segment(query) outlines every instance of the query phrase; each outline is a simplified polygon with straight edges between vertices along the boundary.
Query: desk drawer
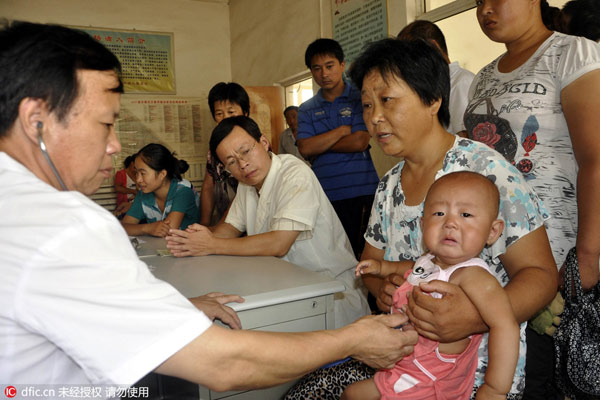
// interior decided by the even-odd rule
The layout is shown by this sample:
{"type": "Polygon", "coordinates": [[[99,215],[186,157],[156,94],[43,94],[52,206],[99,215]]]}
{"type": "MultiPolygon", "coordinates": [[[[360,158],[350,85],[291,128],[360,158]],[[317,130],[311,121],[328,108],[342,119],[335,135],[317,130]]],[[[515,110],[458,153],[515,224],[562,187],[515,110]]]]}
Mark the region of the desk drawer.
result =
{"type": "MultiPolygon", "coordinates": [[[[324,315],[327,311],[327,298],[331,299],[332,295],[328,295],[286,303],[238,312],[242,325],[243,329],[256,329],[284,322],[296,320],[317,315],[324,315]]],[[[304,328],[299,330],[314,330],[304,328]]],[[[327,327],[317,328],[324,329],[327,327]]]]}
{"type": "MultiPolygon", "coordinates": [[[[200,386],[200,398],[209,400],[224,399],[228,398],[238,400],[259,400],[280,399],[295,382],[291,382],[267,389],[241,392],[236,391],[220,392],[208,391],[200,386]]],[[[259,328],[260,331],[283,332],[305,332],[309,331],[322,330],[326,329],[325,315],[324,314],[276,324],[259,328]]]]}
{"type": "Polygon", "coordinates": [[[236,400],[278,400],[283,398],[287,392],[297,381],[294,381],[267,389],[258,390],[242,392],[228,392],[224,393],[210,392],[210,397],[206,397],[200,396],[200,400],[215,400],[219,399],[236,400]]]}

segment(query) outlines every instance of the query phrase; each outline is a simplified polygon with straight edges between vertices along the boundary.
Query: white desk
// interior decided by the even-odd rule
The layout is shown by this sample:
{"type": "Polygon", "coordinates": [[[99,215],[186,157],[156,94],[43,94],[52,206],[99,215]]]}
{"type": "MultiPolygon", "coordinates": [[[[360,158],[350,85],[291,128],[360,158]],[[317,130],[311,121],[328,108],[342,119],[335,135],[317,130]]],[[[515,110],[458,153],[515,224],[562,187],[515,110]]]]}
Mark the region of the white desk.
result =
{"type": "MultiPolygon", "coordinates": [[[[343,284],[326,276],[310,271],[274,257],[256,257],[212,256],[177,258],[169,256],[165,257],[154,255],[157,249],[166,249],[165,240],[144,236],[138,254],[142,260],[148,265],[155,276],[171,284],[187,297],[194,297],[213,291],[240,295],[245,298],[246,302],[228,304],[237,312],[244,329],[286,332],[309,331],[334,328],[333,310],[333,294],[345,290],[343,284]]],[[[264,400],[280,398],[292,384],[287,384],[264,390],[244,392],[213,392],[203,387],[199,388],[200,399],[259,399],[264,400]]]]}

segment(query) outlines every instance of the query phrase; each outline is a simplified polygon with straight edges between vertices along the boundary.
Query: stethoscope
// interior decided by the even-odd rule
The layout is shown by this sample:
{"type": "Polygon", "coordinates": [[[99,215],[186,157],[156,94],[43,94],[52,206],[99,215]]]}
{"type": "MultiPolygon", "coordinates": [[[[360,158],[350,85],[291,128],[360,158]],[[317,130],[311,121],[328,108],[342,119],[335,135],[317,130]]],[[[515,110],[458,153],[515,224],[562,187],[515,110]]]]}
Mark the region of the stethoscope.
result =
{"type": "Polygon", "coordinates": [[[67,188],[55,166],[50,158],[44,141],[42,137],[42,131],[43,125],[41,121],[37,122],[38,136],[38,143],[44,157],[48,163],[54,175],[58,181],[62,189],[66,191],[67,188]]]}

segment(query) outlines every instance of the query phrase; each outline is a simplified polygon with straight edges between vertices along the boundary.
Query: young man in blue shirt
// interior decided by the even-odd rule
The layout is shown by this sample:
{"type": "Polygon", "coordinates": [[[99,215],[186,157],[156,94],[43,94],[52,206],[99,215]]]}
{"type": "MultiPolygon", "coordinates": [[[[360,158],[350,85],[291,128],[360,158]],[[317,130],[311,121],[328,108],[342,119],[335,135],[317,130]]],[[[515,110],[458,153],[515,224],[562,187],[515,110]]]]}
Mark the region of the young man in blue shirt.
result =
{"type": "Polygon", "coordinates": [[[308,46],[305,55],[305,63],[311,71],[314,80],[321,88],[315,96],[302,104],[299,110],[297,143],[299,151],[305,159],[313,159],[312,167],[340,219],[349,238],[355,254],[359,257],[364,245],[363,236],[376,188],[379,180],[369,153],[369,135],[363,120],[360,93],[350,82],[345,80],[343,76],[345,66],[343,50],[334,39],[318,39],[308,46]]]}

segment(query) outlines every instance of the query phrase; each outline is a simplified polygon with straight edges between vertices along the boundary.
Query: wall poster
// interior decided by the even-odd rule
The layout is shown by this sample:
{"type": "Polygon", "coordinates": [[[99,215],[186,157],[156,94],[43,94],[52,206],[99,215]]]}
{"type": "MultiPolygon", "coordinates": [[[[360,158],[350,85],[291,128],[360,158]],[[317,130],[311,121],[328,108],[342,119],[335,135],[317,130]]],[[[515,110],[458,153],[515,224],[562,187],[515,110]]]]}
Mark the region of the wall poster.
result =
{"type": "Polygon", "coordinates": [[[333,38],[340,43],[344,51],[346,66],[348,68],[354,59],[358,56],[365,45],[371,42],[388,37],[387,0],[332,0],[332,10],[333,38]]]}
{"type": "Polygon", "coordinates": [[[205,106],[207,100],[203,97],[194,98],[188,97],[153,97],[134,95],[126,95],[121,97],[121,111],[115,127],[116,132],[122,146],[121,153],[113,157],[113,165],[117,171],[123,167],[123,161],[127,156],[135,154],[144,146],[150,143],[160,143],[176,153],[176,157],[187,161],[191,168],[183,176],[193,182],[198,182],[204,179],[206,156],[208,152],[208,142],[210,133],[202,110],[205,106]]]}
{"type": "Polygon", "coordinates": [[[122,77],[125,93],[161,93],[176,94],[174,67],[173,34],[132,30],[119,30],[99,28],[79,27],[75,28],[85,31],[112,51],[122,64],[122,77]]]}
{"type": "MultiPolygon", "coordinates": [[[[206,170],[206,160],[209,149],[210,136],[215,124],[208,109],[207,97],[203,92],[196,97],[160,96],[134,94],[121,96],[121,111],[114,127],[122,147],[121,153],[113,157],[113,164],[115,171],[123,168],[123,161],[127,156],[135,154],[144,146],[150,143],[160,143],[176,153],[177,157],[186,160],[191,167],[183,176],[198,186],[204,178],[206,170]]],[[[282,130],[284,126],[281,87],[245,87],[251,100],[250,117],[256,121],[261,131],[272,142],[282,130]]],[[[113,185],[111,180],[108,184],[113,185]]]]}

